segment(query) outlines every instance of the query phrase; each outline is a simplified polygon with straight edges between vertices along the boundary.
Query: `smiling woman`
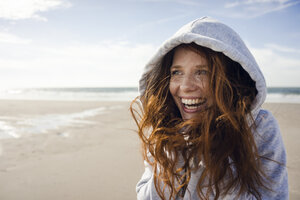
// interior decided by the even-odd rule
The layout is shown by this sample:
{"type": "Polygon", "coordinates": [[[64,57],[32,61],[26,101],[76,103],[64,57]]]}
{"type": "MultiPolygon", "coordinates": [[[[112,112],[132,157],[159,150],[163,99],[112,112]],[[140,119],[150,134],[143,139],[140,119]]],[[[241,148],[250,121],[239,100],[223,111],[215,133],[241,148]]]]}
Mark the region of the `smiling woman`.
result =
{"type": "Polygon", "coordinates": [[[194,21],[186,25],[171,38],[165,42],[149,63],[140,81],[140,97],[132,102],[131,110],[138,127],[138,133],[142,142],[143,152],[145,163],[145,171],[137,186],[137,193],[138,199],[262,199],[288,199],[286,160],[285,150],[277,123],[271,113],[260,108],[265,99],[266,91],[265,80],[253,57],[239,36],[229,27],[210,18],[205,17],[194,21]],[[142,111],[135,110],[133,104],[141,104],[142,111]]]}

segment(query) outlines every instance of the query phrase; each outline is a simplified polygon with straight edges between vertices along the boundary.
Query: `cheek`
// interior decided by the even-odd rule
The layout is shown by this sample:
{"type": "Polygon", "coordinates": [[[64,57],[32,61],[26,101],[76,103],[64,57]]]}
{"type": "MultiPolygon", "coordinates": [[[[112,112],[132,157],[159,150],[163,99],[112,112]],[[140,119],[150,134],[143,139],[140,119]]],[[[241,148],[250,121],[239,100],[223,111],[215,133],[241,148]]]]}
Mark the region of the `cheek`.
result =
{"type": "Polygon", "coordinates": [[[176,93],[176,84],[172,81],[170,81],[169,86],[170,94],[171,92],[171,94],[173,98],[176,93]]]}
{"type": "Polygon", "coordinates": [[[210,85],[209,81],[206,81],[202,84],[205,86],[203,86],[205,91],[208,92],[210,91],[210,85]]]}
{"type": "Polygon", "coordinates": [[[202,77],[201,80],[198,81],[198,84],[197,84],[199,88],[206,93],[207,92],[209,92],[210,88],[210,82],[208,77],[202,77]]]}
{"type": "Polygon", "coordinates": [[[206,97],[209,101],[209,104],[213,104],[213,96],[211,88],[210,82],[207,78],[207,80],[203,82],[203,92],[204,92],[206,97]]]}

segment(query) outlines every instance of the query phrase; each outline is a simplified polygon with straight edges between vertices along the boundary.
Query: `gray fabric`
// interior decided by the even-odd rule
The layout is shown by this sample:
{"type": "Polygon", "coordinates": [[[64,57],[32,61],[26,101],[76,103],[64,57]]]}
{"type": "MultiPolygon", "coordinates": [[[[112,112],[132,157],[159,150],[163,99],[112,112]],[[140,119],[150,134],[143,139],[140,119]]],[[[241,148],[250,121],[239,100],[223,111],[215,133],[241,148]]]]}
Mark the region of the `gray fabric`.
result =
{"type": "MultiPolygon", "coordinates": [[[[276,121],[270,112],[261,109],[261,106],[265,100],[266,94],[266,85],[265,80],[254,58],[246,46],[237,33],[227,26],[213,19],[207,17],[203,17],[189,23],[184,26],[169,39],[165,41],[145,67],[145,70],[140,81],[139,91],[142,96],[145,91],[147,74],[156,67],[160,67],[161,60],[170,50],[182,43],[189,43],[193,42],[201,46],[207,47],[215,51],[221,52],[233,60],[239,63],[249,74],[252,79],[256,82],[256,86],[258,93],[252,107],[252,114],[255,120],[254,126],[256,126],[256,131],[253,131],[254,136],[258,149],[260,155],[278,161],[281,165],[273,161],[262,159],[263,168],[266,173],[272,180],[271,191],[261,188],[262,199],[266,200],[283,199],[288,199],[288,185],[286,165],[286,155],[279,128],[276,121]]],[[[137,198],[140,200],[160,199],[154,186],[153,171],[152,167],[145,161],[145,171],[141,179],[138,183],[136,188],[137,194],[137,198]]],[[[202,172],[201,168],[193,173],[184,197],[185,200],[195,199],[199,199],[196,188],[200,176],[202,172]]],[[[233,192],[220,199],[235,199],[237,194],[233,192]]],[[[238,199],[255,199],[252,195],[245,194],[238,199]]]]}

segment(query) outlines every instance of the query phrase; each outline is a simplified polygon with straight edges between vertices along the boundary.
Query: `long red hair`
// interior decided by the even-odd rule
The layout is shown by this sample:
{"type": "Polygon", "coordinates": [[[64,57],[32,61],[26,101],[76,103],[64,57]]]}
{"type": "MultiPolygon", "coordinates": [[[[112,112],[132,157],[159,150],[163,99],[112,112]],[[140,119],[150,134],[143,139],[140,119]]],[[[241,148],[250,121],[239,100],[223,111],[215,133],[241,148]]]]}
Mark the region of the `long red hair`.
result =
{"type": "Polygon", "coordinates": [[[205,166],[198,182],[197,189],[200,199],[208,199],[210,194],[214,193],[216,199],[233,190],[237,191],[237,197],[245,193],[249,193],[260,199],[259,187],[267,188],[258,153],[253,134],[255,127],[250,127],[251,115],[251,105],[257,93],[255,83],[239,63],[233,61],[220,52],[216,52],[204,47],[192,44],[182,44],[175,48],[165,55],[161,64],[155,67],[147,74],[145,93],[139,97],[141,101],[135,99],[132,103],[130,108],[138,129],[138,134],[142,142],[143,157],[153,168],[155,188],[162,200],[167,198],[165,194],[169,193],[169,199],[175,198],[179,191],[187,186],[193,170],[198,170],[200,162],[205,166]],[[187,48],[193,51],[205,53],[210,69],[210,89],[215,103],[195,118],[183,121],[169,91],[170,69],[176,48],[187,48]],[[139,110],[134,106],[142,102],[139,110]]]}

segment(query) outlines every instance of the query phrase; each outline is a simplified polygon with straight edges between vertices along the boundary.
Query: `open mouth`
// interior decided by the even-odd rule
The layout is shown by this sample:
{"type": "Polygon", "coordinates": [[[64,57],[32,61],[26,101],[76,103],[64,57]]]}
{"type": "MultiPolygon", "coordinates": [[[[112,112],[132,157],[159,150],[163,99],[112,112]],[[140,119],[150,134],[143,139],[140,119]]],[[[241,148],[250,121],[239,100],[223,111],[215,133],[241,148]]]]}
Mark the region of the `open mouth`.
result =
{"type": "Polygon", "coordinates": [[[181,103],[182,103],[185,110],[186,111],[198,111],[206,102],[207,101],[206,98],[201,98],[189,99],[181,98],[181,103]]]}

